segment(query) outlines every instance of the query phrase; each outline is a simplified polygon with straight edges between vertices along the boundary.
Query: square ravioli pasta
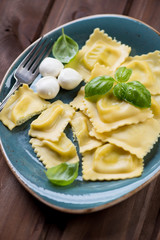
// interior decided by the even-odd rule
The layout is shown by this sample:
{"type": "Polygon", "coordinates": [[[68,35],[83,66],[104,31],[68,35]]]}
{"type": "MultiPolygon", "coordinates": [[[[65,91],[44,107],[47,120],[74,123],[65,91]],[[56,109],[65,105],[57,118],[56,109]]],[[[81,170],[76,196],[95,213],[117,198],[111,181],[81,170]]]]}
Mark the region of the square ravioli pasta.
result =
{"type": "Polygon", "coordinates": [[[116,129],[112,131],[105,133],[97,133],[93,127],[89,134],[104,142],[108,142],[122,148],[130,153],[135,155],[139,158],[143,158],[152,148],[153,146],[157,141],[160,134],[160,123],[157,119],[151,118],[152,119],[148,119],[145,121],[140,123],[123,126],[116,129]]]}
{"type": "Polygon", "coordinates": [[[105,75],[112,76],[114,79],[114,75],[115,71],[114,71],[108,67],[105,66],[100,64],[97,62],[94,66],[93,70],[91,72],[90,79],[89,77],[88,82],[94,78],[105,75]]]}
{"type": "Polygon", "coordinates": [[[154,95],[156,96],[152,96],[151,101],[151,108],[154,115],[154,118],[158,120],[160,123],[160,95],[154,95]]]}
{"type": "MultiPolygon", "coordinates": [[[[129,125],[135,123],[142,122],[149,118],[153,117],[152,111],[150,108],[146,109],[139,108],[132,105],[122,100],[118,100],[113,94],[112,91],[109,92],[101,97],[96,101],[92,102],[84,98],[84,90],[83,92],[81,88],[81,92],[78,93],[77,97],[73,100],[72,104],[75,108],[78,107],[83,110],[84,110],[87,115],[92,123],[95,130],[99,133],[104,132],[108,132],[121,126],[125,125],[129,125]]],[[[96,63],[91,73],[90,80],[96,77],[106,75],[110,75],[114,77],[114,71],[105,66],[98,63],[96,63]]]]}
{"type": "Polygon", "coordinates": [[[85,99],[83,100],[85,107],[85,111],[91,122],[92,122],[93,126],[97,132],[101,133],[106,132],[108,132],[121,126],[128,125],[135,123],[142,122],[149,118],[152,118],[153,116],[152,112],[150,108],[142,109],[134,106],[122,100],[118,100],[113,94],[114,93],[110,92],[103,96],[95,102],[91,102],[91,101],[85,99]]]}
{"type": "Polygon", "coordinates": [[[118,68],[125,60],[128,56],[131,50],[129,46],[122,44],[114,39],[113,39],[107,35],[109,34],[104,33],[104,30],[100,30],[99,28],[96,28],[89,38],[86,42],[86,43],[78,53],[76,56],[70,63],[65,66],[73,68],[79,72],[83,77],[86,81],[90,76],[90,73],[94,67],[94,66],[97,62],[113,69],[114,70],[118,68]]]}
{"type": "Polygon", "coordinates": [[[80,153],[83,153],[89,150],[91,150],[101,145],[102,145],[102,143],[101,141],[96,139],[94,136],[90,136],[89,133],[92,127],[92,125],[87,117],[81,112],[76,112],[73,117],[71,121],[71,125],[73,130],[73,132],[77,140],[78,140],[79,148],[80,153]]]}
{"type": "Polygon", "coordinates": [[[1,112],[0,113],[0,119],[3,123],[5,125],[11,130],[15,127],[25,122],[29,119],[36,115],[41,113],[44,110],[51,104],[41,98],[29,88],[27,84],[23,84],[8,100],[5,106],[1,112]]]}
{"type": "Polygon", "coordinates": [[[67,125],[70,121],[74,113],[74,109],[70,106],[68,104],[64,104],[62,101],[58,100],[56,101],[50,105],[50,107],[43,112],[37,119],[32,122],[30,127],[29,134],[30,136],[35,137],[39,139],[42,139],[54,141],[58,141],[59,138],[67,125]]]}
{"type": "Polygon", "coordinates": [[[140,55],[141,56],[128,57],[124,63],[121,65],[132,69],[132,74],[129,80],[130,81],[136,80],[140,82],[149,90],[152,95],[155,95],[160,94],[160,51],[157,51],[146,54],[140,55]]]}
{"type": "Polygon", "coordinates": [[[70,106],[71,106],[76,110],[86,111],[85,110],[85,106],[83,101],[84,97],[84,86],[80,88],[79,92],[78,92],[76,97],[70,102],[70,106]]]}
{"type": "Polygon", "coordinates": [[[83,179],[86,180],[96,181],[97,180],[103,181],[104,180],[114,180],[131,178],[140,176],[142,174],[143,168],[143,159],[138,158],[130,153],[116,146],[109,143],[107,143],[90,152],[86,152],[83,156],[83,161],[82,165],[83,173],[83,179]]]}
{"type": "Polygon", "coordinates": [[[76,149],[74,145],[71,141],[71,140],[67,138],[67,136],[63,133],[62,133],[58,141],[42,140],[35,138],[31,138],[30,142],[32,145],[32,147],[37,155],[37,156],[42,163],[44,164],[47,169],[58,165],[64,162],[73,163],[79,162],[79,159],[77,154],[76,149]]]}

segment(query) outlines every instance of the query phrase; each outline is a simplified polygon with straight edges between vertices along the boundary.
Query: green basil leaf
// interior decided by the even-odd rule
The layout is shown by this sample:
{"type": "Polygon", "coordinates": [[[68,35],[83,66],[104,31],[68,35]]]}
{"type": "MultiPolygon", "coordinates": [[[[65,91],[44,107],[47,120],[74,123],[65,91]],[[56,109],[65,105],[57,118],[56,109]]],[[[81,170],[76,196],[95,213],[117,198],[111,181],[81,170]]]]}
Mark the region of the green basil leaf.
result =
{"type": "Polygon", "coordinates": [[[119,67],[115,73],[115,79],[119,82],[127,82],[129,79],[132,73],[132,70],[130,69],[125,68],[127,67],[120,67],[120,69],[119,67]]]}
{"type": "Polygon", "coordinates": [[[54,184],[60,186],[65,186],[70,184],[77,178],[78,174],[79,163],[68,163],[64,162],[54,167],[50,168],[46,171],[46,175],[49,180],[50,181],[54,184]]]}
{"type": "Polygon", "coordinates": [[[125,83],[121,83],[116,85],[113,90],[115,96],[128,102],[132,104],[137,107],[144,108],[149,108],[151,105],[151,96],[150,92],[146,89],[144,85],[137,81],[133,81],[131,82],[125,83]]]}
{"type": "Polygon", "coordinates": [[[125,99],[126,88],[126,84],[124,83],[118,83],[114,86],[113,91],[113,93],[118,99],[123,100],[125,99]]]}
{"type": "Polygon", "coordinates": [[[85,85],[85,98],[90,98],[92,97],[106,94],[109,90],[110,91],[113,86],[114,82],[114,79],[112,77],[105,75],[104,76],[100,76],[93,79],[85,85]]]}
{"type": "Polygon", "coordinates": [[[64,34],[64,30],[62,28],[62,34],[57,40],[54,44],[52,50],[52,52],[55,58],[59,60],[63,63],[69,63],[71,59],[75,58],[74,57],[77,53],[79,49],[79,47],[77,43],[71,38],[68,36],[64,34]]]}

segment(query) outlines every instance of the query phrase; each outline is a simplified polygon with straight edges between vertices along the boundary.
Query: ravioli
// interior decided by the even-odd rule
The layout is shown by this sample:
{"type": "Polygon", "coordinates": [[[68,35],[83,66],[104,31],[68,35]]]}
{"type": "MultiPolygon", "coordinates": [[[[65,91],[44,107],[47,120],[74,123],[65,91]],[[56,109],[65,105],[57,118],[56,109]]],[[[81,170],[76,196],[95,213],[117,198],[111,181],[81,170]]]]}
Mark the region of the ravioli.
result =
{"type": "Polygon", "coordinates": [[[98,100],[97,102],[92,102],[85,99],[84,98],[84,103],[86,107],[86,112],[96,131],[100,133],[104,132],[108,132],[121,126],[145,121],[147,119],[153,117],[153,115],[151,109],[141,109],[134,106],[124,101],[119,100],[114,96],[112,92],[109,92],[98,100]]]}
{"type": "Polygon", "coordinates": [[[100,180],[100,181],[105,180],[114,180],[130,178],[137,177],[141,175],[143,170],[143,159],[139,158],[120,148],[116,146],[109,143],[107,143],[90,152],[86,152],[83,156],[83,166],[82,164],[83,172],[83,179],[85,180],[89,180],[93,181],[100,180]]]}
{"type": "Polygon", "coordinates": [[[81,87],[81,88],[78,93],[76,97],[70,102],[70,105],[76,110],[80,110],[84,111],[85,110],[85,106],[83,102],[84,96],[84,87],[81,87]]]}
{"type": "Polygon", "coordinates": [[[54,142],[49,140],[42,140],[35,138],[31,138],[30,143],[31,143],[33,148],[39,159],[45,166],[47,169],[53,167],[62,163],[62,162],[75,163],[79,161],[78,155],[77,154],[76,149],[74,145],[71,141],[71,140],[67,138],[67,136],[63,133],[62,133],[58,141],[54,142]]]}
{"type": "Polygon", "coordinates": [[[160,95],[155,95],[157,96],[152,96],[151,101],[151,108],[154,115],[154,119],[155,118],[160,121],[160,95]]]}
{"type": "Polygon", "coordinates": [[[97,77],[106,75],[114,77],[114,71],[110,69],[111,68],[105,66],[98,63],[97,62],[94,66],[93,70],[91,72],[90,79],[89,77],[88,81],[92,80],[92,79],[97,77]]]}
{"type": "Polygon", "coordinates": [[[70,121],[74,113],[74,109],[67,104],[64,104],[62,101],[58,100],[53,103],[52,103],[50,107],[46,110],[35,120],[31,123],[31,126],[29,131],[29,135],[33,137],[35,137],[39,139],[44,139],[54,141],[58,141],[59,138],[67,125],[70,121]]]}
{"type": "Polygon", "coordinates": [[[139,56],[129,57],[126,60],[122,65],[132,69],[132,74],[129,80],[130,81],[136,80],[140,82],[149,90],[152,95],[160,94],[160,51],[157,51],[139,56]]]}
{"type": "Polygon", "coordinates": [[[33,92],[33,90],[29,88],[27,84],[23,84],[8,100],[2,111],[0,113],[0,119],[3,123],[5,125],[11,130],[15,127],[27,121],[27,120],[40,113],[47,108],[50,104],[50,103],[40,98],[37,94],[33,92]]]}
{"type": "Polygon", "coordinates": [[[66,67],[70,67],[76,69],[83,77],[86,81],[90,76],[90,73],[94,67],[94,66],[98,61],[98,63],[109,67],[114,70],[118,68],[125,60],[128,56],[131,50],[132,49],[128,46],[120,43],[108,36],[108,34],[104,33],[104,30],[100,30],[99,28],[96,28],[92,34],[91,34],[89,39],[73,60],[68,64],[67,63],[66,67]]]}
{"type": "Polygon", "coordinates": [[[125,150],[130,152],[131,154],[135,154],[138,158],[142,158],[150,151],[153,146],[157,141],[160,133],[160,125],[159,121],[153,118],[149,119],[148,119],[144,122],[121,127],[117,129],[107,133],[103,133],[99,134],[94,131],[96,130],[92,130],[91,135],[95,136],[105,142],[108,142],[114,144],[119,147],[123,148],[125,150]]]}
{"type": "Polygon", "coordinates": [[[73,120],[72,118],[71,123],[73,130],[73,131],[78,141],[79,145],[79,149],[80,153],[83,153],[89,150],[91,150],[102,145],[102,142],[98,140],[94,137],[91,137],[89,134],[90,129],[91,131],[92,126],[89,120],[85,115],[80,112],[76,112],[74,115],[73,120]]]}

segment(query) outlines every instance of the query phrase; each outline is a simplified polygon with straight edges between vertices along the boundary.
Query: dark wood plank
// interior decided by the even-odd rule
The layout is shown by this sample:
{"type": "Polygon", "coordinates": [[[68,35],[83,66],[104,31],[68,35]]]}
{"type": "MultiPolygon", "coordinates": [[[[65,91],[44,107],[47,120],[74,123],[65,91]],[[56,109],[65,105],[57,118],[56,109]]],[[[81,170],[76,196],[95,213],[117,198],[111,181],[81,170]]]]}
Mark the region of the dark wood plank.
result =
{"type": "Polygon", "coordinates": [[[133,230],[128,232],[129,233],[128,237],[131,235],[133,238],[133,240],[140,239],[150,240],[155,227],[160,205],[160,194],[158,188],[159,190],[160,184],[160,177],[159,177],[153,181],[147,188],[147,192],[145,198],[138,198],[138,195],[135,203],[135,207],[133,212],[132,215],[133,217],[136,213],[137,215],[136,224],[132,223],[134,222],[130,222],[128,228],[133,230]],[[138,209],[136,208],[140,206],[142,206],[138,209]],[[133,227],[134,225],[135,225],[135,226],[134,230],[133,227]]]}
{"type": "Polygon", "coordinates": [[[17,0],[11,1],[13,0],[1,0],[0,3],[0,49],[1,55],[0,60],[1,58],[0,65],[0,78],[2,78],[10,65],[14,60],[23,50],[25,48],[33,42],[37,38],[38,38],[45,22],[47,16],[54,1],[50,0],[33,0],[35,1],[27,0],[21,1],[17,0]]]}
{"type": "Polygon", "coordinates": [[[155,240],[159,240],[160,238],[160,209],[156,220],[156,221],[153,233],[152,234],[151,239],[155,240]]]}
{"type": "MultiPolygon", "coordinates": [[[[141,225],[141,229],[137,229],[137,233],[139,233],[139,238],[140,240],[147,239],[145,240],[156,239],[160,239],[158,236],[160,233],[160,229],[158,223],[160,223],[158,220],[160,220],[159,218],[160,216],[160,190],[159,192],[160,186],[160,176],[150,185],[148,195],[148,199],[146,199],[145,203],[148,206],[144,205],[142,212],[144,208],[145,209],[145,213],[143,219],[143,225],[141,225]]],[[[135,238],[136,236],[136,230],[135,232],[135,238]]]]}
{"type": "Polygon", "coordinates": [[[5,161],[1,157],[0,166],[1,171],[0,178],[0,219],[1,217],[0,226],[0,239],[19,239],[22,235],[24,240],[30,239],[30,236],[34,236],[37,240],[40,235],[41,231],[43,227],[44,218],[38,208],[35,200],[30,194],[25,191],[23,187],[19,184],[13,174],[12,174],[5,161]]]}
{"type": "Polygon", "coordinates": [[[148,1],[140,0],[133,0],[133,2],[129,12],[129,16],[140,19],[141,20],[153,27],[157,30],[160,31],[160,20],[159,16],[160,10],[160,1],[158,0],[146,0],[148,1]]]}
{"type": "Polygon", "coordinates": [[[60,0],[62,1],[56,0],[48,18],[44,27],[42,33],[45,33],[64,23],[83,17],[96,14],[105,14],[107,13],[122,14],[125,8],[127,1],[128,0],[118,1],[120,0],[115,0],[111,1],[109,0],[103,1],[105,0],[99,0],[98,2],[94,1],[90,1],[68,0],[60,0]],[[57,13],[58,10],[58,15],[57,13]]]}

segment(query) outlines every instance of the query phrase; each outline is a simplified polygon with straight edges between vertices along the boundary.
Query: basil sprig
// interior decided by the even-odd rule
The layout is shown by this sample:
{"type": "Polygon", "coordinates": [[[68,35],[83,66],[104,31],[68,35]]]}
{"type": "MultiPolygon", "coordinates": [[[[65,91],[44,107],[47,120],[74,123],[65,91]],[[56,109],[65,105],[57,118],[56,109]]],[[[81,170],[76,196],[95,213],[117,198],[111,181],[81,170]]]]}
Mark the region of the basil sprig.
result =
{"type": "Polygon", "coordinates": [[[57,40],[54,44],[52,50],[52,52],[55,58],[59,60],[63,63],[69,63],[72,58],[76,55],[79,49],[79,47],[77,43],[71,38],[68,36],[64,34],[64,29],[62,29],[62,34],[57,40]]]}
{"type": "Polygon", "coordinates": [[[113,94],[118,98],[122,100],[124,100],[134,105],[135,106],[142,108],[147,108],[151,106],[151,95],[149,91],[144,87],[144,85],[137,81],[131,81],[133,82],[123,83],[118,83],[113,89],[113,94]]]}
{"type": "Polygon", "coordinates": [[[100,76],[93,79],[88,83],[86,84],[85,89],[85,98],[89,99],[90,100],[94,99],[94,97],[100,95],[104,95],[113,88],[113,93],[118,99],[123,100],[137,107],[144,108],[149,108],[151,105],[151,95],[149,91],[147,90],[143,84],[137,81],[127,82],[132,74],[132,70],[125,67],[120,67],[115,73],[115,80],[111,77],[107,76],[100,76]],[[115,83],[117,84],[113,87],[114,82],[115,83]]]}
{"type": "Polygon", "coordinates": [[[46,175],[50,182],[51,182],[56,185],[61,186],[65,186],[70,184],[77,178],[78,174],[79,163],[70,163],[64,162],[54,167],[50,168],[46,171],[46,175]]]}

